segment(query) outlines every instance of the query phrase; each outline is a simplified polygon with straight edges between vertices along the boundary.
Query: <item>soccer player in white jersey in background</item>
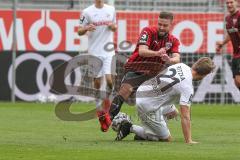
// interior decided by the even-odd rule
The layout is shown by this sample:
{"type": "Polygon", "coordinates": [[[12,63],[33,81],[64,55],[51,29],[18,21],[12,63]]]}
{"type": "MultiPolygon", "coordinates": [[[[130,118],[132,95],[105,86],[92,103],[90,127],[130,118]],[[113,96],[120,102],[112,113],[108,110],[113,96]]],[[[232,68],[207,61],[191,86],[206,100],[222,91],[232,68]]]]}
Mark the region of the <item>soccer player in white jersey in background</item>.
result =
{"type": "MultiPolygon", "coordinates": [[[[114,50],[110,51],[105,49],[107,44],[112,43],[113,45],[113,32],[115,32],[117,28],[116,22],[116,18],[115,7],[105,4],[103,0],[94,0],[94,4],[90,6],[83,10],[80,20],[80,26],[78,32],[79,36],[87,34],[88,36],[88,53],[96,57],[101,60],[103,64],[100,70],[99,74],[94,77],[94,89],[100,89],[102,82],[102,78],[105,77],[107,85],[107,91],[111,91],[113,87],[112,73],[116,72],[112,64],[112,59],[115,54],[114,50]]],[[[96,95],[96,106],[98,110],[98,115],[101,126],[101,131],[106,131],[111,123],[110,117],[104,117],[102,120],[102,116],[107,112],[101,109],[103,101],[99,97],[99,95],[96,95]]],[[[92,64],[94,68],[98,67],[92,64]]]]}
{"type": "Polygon", "coordinates": [[[195,144],[193,143],[198,143],[192,140],[191,130],[190,111],[191,100],[194,92],[192,81],[196,81],[201,80],[207,75],[214,70],[215,66],[211,59],[207,57],[203,57],[193,64],[192,68],[191,68],[183,63],[179,63],[168,67],[167,69],[160,73],[155,77],[143,83],[138,89],[136,95],[136,102],[138,114],[142,124],[141,126],[136,125],[132,125],[130,121],[123,120],[120,125],[120,129],[118,132],[116,140],[121,140],[125,137],[131,132],[136,134],[135,139],[149,140],[156,141],[171,141],[171,135],[169,130],[167,126],[167,120],[173,118],[177,116],[178,112],[174,105],[176,102],[180,104],[181,124],[184,137],[186,143],[195,144]]]}

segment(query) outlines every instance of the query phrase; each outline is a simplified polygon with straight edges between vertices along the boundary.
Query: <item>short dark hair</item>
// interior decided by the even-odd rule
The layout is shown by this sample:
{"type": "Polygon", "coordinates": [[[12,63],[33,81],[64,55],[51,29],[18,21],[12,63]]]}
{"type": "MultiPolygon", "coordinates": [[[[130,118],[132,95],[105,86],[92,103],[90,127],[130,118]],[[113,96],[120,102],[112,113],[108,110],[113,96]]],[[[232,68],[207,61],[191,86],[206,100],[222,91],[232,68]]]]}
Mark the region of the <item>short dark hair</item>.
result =
{"type": "Polygon", "coordinates": [[[192,69],[196,71],[198,73],[196,74],[202,75],[206,75],[213,71],[215,69],[215,65],[213,61],[212,62],[211,58],[207,57],[203,57],[199,59],[198,60],[198,61],[193,64],[192,69]]]}
{"type": "Polygon", "coordinates": [[[168,19],[172,21],[174,17],[173,14],[174,13],[163,11],[161,13],[160,11],[159,18],[166,19],[168,19]]]}

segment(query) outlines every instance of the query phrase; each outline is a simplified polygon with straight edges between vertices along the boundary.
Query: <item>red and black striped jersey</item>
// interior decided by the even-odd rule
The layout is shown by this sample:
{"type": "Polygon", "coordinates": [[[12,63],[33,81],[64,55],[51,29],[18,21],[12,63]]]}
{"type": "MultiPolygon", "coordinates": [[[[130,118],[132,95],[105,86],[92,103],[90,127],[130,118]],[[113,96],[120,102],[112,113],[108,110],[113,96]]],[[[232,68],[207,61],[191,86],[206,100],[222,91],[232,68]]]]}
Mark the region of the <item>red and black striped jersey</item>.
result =
{"type": "Polygon", "coordinates": [[[230,15],[226,16],[225,21],[226,19],[226,29],[230,37],[232,43],[233,49],[233,57],[236,58],[240,58],[240,11],[238,11],[232,15],[230,15]]]}
{"type": "Polygon", "coordinates": [[[162,47],[166,47],[167,49],[167,54],[170,55],[173,53],[179,53],[179,47],[180,43],[178,39],[172,35],[171,34],[167,34],[167,35],[163,37],[159,37],[158,31],[158,27],[145,27],[141,32],[139,37],[138,40],[138,44],[137,44],[135,49],[128,61],[125,65],[125,69],[126,71],[130,71],[141,72],[147,74],[156,74],[160,71],[164,69],[164,64],[165,62],[161,60],[161,58],[157,56],[153,57],[143,57],[139,55],[139,45],[146,45],[148,46],[150,50],[157,51],[162,47]]]}

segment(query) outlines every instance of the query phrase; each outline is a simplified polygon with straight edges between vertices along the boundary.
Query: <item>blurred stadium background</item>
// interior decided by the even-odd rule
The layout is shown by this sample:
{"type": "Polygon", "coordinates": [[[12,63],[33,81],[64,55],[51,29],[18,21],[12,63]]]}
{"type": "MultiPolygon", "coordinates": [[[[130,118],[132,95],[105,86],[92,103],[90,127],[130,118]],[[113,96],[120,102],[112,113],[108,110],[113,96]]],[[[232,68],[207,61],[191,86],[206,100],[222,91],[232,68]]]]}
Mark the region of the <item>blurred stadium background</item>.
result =
{"type": "MultiPolygon", "coordinates": [[[[69,60],[73,57],[82,53],[86,53],[87,43],[87,36],[79,37],[77,34],[78,21],[82,10],[94,2],[91,0],[2,0],[0,2],[0,70],[1,74],[0,79],[1,86],[0,101],[13,101],[17,100],[30,101],[37,101],[40,95],[46,98],[56,94],[51,89],[49,82],[50,75],[59,64],[69,60]],[[14,18],[14,11],[16,10],[16,18],[14,18]],[[17,70],[12,71],[13,65],[17,70]],[[15,56],[15,47],[16,49],[16,59],[15,56]]],[[[216,72],[215,72],[199,83],[195,83],[195,94],[193,98],[193,103],[222,103],[235,104],[240,102],[240,93],[234,84],[230,67],[231,54],[232,50],[230,44],[223,49],[223,54],[218,55],[215,51],[216,42],[223,40],[224,28],[224,16],[227,14],[223,0],[127,0],[105,0],[106,3],[112,4],[116,7],[118,30],[115,34],[116,49],[118,55],[128,56],[134,48],[139,32],[144,26],[151,25],[157,25],[157,19],[159,11],[172,11],[175,15],[174,26],[171,32],[181,40],[181,48],[182,62],[191,65],[198,58],[202,56],[209,56],[213,58],[217,66],[216,72]]],[[[58,80],[63,87],[66,84],[78,86],[80,85],[92,87],[91,78],[85,76],[88,72],[87,66],[83,66],[78,68],[69,76],[65,79],[58,80]]],[[[116,82],[116,86],[118,86],[123,72],[122,68],[123,62],[118,60],[117,63],[117,70],[118,76],[116,82]]],[[[91,101],[92,97],[86,98],[75,94],[75,99],[79,101],[91,101]]],[[[56,95],[58,100],[63,100],[73,96],[64,94],[62,95],[56,95]]]]}

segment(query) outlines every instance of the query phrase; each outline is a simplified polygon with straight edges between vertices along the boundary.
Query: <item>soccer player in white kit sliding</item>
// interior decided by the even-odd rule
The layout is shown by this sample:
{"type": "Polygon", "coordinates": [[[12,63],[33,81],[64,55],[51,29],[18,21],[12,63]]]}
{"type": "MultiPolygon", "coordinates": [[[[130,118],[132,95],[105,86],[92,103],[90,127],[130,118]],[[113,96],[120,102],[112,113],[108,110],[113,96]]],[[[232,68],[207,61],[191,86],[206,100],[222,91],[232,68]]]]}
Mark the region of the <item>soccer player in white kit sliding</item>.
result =
{"type": "Polygon", "coordinates": [[[132,125],[130,121],[122,121],[117,136],[116,140],[121,140],[125,137],[131,132],[136,134],[135,139],[149,140],[156,141],[171,141],[171,135],[169,130],[167,126],[167,120],[174,118],[178,114],[177,110],[174,105],[176,102],[180,104],[181,121],[182,129],[184,137],[186,143],[195,144],[193,143],[198,143],[192,140],[191,132],[190,109],[191,101],[194,91],[192,81],[202,80],[204,77],[214,70],[215,66],[211,59],[207,57],[203,57],[193,64],[192,68],[191,68],[183,63],[179,63],[168,67],[167,69],[161,72],[155,77],[145,82],[138,88],[136,97],[136,102],[138,114],[142,124],[141,126],[136,125],[132,125]]]}
{"type": "MultiPolygon", "coordinates": [[[[102,67],[99,72],[94,79],[94,89],[100,89],[101,85],[102,78],[105,77],[107,85],[107,91],[110,93],[113,87],[112,73],[115,73],[114,65],[112,65],[112,59],[115,54],[115,50],[106,50],[107,44],[113,44],[113,32],[115,32],[117,28],[116,22],[116,18],[115,7],[105,4],[103,0],[94,0],[94,4],[83,10],[80,20],[80,26],[78,32],[80,36],[88,33],[88,51],[91,55],[95,56],[102,61],[102,67]]],[[[106,111],[102,108],[101,110],[102,104],[108,103],[104,106],[109,106],[110,104],[109,100],[105,99],[104,103],[102,101],[99,97],[99,95],[96,95],[96,106],[98,110],[98,115],[101,126],[101,131],[105,131],[111,123],[110,117],[104,117],[104,119],[101,119],[102,115],[104,115],[106,111]]],[[[93,67],[99,67],[92,63],[93,67]]]]}

